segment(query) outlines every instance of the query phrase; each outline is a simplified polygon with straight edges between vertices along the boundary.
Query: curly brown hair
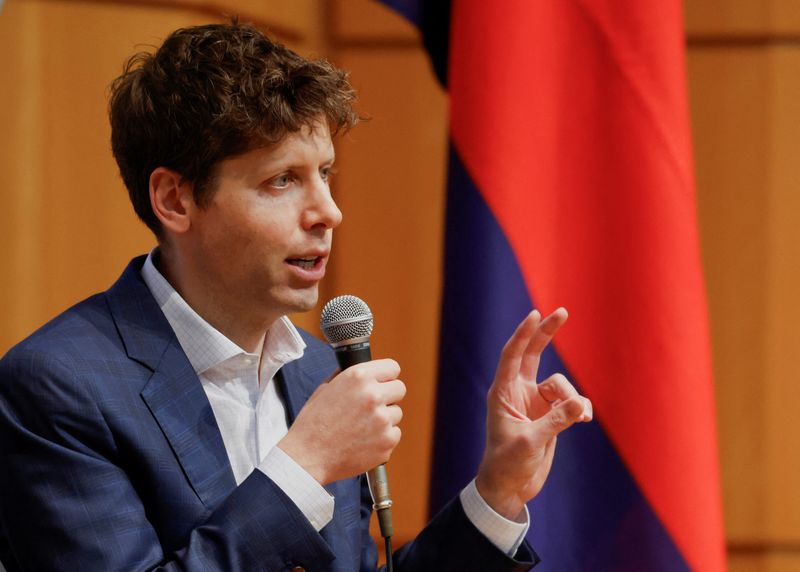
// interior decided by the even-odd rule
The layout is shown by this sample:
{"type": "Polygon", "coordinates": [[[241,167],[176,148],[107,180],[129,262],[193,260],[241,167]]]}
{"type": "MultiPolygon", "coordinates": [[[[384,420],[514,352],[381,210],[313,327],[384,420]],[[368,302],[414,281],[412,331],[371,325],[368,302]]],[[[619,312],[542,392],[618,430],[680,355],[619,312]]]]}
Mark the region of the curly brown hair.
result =
{"type": "Polygon", "coordinates": [[[154,169],[161,166],[172,169],[192,184],[195,201],[202,207],[208,204],[215,189],[213,184],[214,168],[220,161],[258,147],[276,143],[288,134],[314,124],[322,116],[326,117],[333,135],[348,130],[360,120],[354,109],[355,95],[346,73],[324,60],[308,60],[269,38],[253,26],[234,22],[226,24],[216,24],[180,29],[172,33],[155,53],[137,53],[128,60],[121,76],[112,82],[109,108],[112,150],[135,211],[142,221],[161,239],[161,226],[150,205],[149,178],[154,169]]]}

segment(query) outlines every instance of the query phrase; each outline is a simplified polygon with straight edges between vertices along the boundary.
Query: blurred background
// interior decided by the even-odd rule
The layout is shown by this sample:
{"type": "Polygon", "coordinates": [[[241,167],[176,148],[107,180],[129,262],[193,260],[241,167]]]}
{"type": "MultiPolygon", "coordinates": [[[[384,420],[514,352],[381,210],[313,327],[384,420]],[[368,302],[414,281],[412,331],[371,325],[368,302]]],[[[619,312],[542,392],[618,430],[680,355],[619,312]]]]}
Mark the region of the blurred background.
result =
{"type": "MultiPolygon", "coordinates": [[[[134,216],[110,152],[106,107],[108,85],[121,71],[124,60],[135,51],[152,49],[177,27],[219,21],[229,13],[256,24],[305,56],[324,56],[350,71],[360,95],[360,110],[372,118],[338,141],[335,195],[346,218],[335,236],[336,247],[320,300],[347,292],[366,299],[376,316],[375,353],[398,358],[409,387],[403,424],[404,439],[391,461],[398,542],[411,538],[425,522],[431,451],[441,277],[448,100],[434,78],[415,27],[373,0],[7,0],[0,4],[0,254],[0,354],[62,310],[93,293],[108,288],[131,258],[152,248],[155,241],[134,216]]],[[[796,0],[693,0],[684,7],[701,239],[712,330],[727,546],[731,571],[800,571],[800,422],[793,411],[800,399],[800,333],[800,3],[796,0]]],[[[299,325],[316,331],[318,312],[294,317],[299,325]]]]}

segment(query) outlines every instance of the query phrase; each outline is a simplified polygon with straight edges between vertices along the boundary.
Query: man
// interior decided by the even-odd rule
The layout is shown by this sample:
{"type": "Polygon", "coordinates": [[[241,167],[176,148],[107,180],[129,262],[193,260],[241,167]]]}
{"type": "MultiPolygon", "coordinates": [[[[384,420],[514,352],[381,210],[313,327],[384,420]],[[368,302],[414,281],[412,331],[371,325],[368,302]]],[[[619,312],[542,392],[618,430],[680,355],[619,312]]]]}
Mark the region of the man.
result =
{"type": "MultiPolygon", "coordinates": [[[[307,61],[248,26],[231,23],[178,30],[153,54],[135,55],[111,88],[112,147],[136,213],[158,237],[158,247],[147,256],[134,259],[114,286],[66,311],[8,353],[0,366],[0,515],[7,547],[1,554],[7,570],[373,570],[377,554],[368,532],[370,509],[362,473],[387,460],[400,439],[401,401],[405,393],[397,362],[379,359],[338,372],[330,348],[291,325],[285,314],[314,308],[340,213],[328,189],[334,158],[332,136],[357,124],[353,93],[344,73],[325,62],[307,61]]],[[[591,405],[560,375],[535,385],[539,355],[567,315],[560,309],[544,320],[535,312],[525,320],[506,346],[489,399],[488,441],[478,477],[408,545],[395,554],[396,570],[524,570],[538,560],[523,538],[528,525],[525,503],[541,489],[552,461],[556,435],[572,423],[591,419],[591,405]]]]}

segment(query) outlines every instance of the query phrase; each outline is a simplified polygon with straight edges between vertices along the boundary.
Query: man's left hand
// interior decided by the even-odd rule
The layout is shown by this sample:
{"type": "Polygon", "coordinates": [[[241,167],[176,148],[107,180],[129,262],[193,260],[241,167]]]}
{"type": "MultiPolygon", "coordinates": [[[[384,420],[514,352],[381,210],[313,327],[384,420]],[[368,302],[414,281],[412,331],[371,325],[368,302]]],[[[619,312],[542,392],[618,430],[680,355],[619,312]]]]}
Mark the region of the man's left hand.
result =
{"type": "Polygon", "coordinates": [[[536,309],[522,322],[504,347],[494,381],[488,393],[487,444],[476,480],[477,491],[495,511],[510,520],[519,520],[525,504],[539,493],[549,473],[555,449],[557,435],[576,422],[586,422],[592,420],[592,406],[590,401],[579,394],[563,375],[557,373],[537,385],[536,376],[542,352],[557,331],[567,320],[567,310],[560,308],[543,320],[536,309]]]}

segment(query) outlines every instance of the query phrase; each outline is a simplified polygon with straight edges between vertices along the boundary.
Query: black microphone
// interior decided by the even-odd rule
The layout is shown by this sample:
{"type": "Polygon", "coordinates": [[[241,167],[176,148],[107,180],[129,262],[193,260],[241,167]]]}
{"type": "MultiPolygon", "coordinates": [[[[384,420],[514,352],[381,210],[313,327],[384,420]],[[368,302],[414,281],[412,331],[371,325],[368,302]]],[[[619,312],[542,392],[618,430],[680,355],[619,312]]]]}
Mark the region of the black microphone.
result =
{"type": "MultiPolygon", "coordinates": [[[[343,370],[353,365],[371,360],[369,337],[373,329],[373,316],[367,304],[353,295],[343,295],[330,300],[324,307],[321,313],[320,324],[323,334],[334,349],[339,366],[343,370]]],[[[382,538],[389,538],[394,534],[390,507],[392,506],[385,463],[366,472],[369,488],[373,501],[373,508],[377,514],[382,538]]]]}

